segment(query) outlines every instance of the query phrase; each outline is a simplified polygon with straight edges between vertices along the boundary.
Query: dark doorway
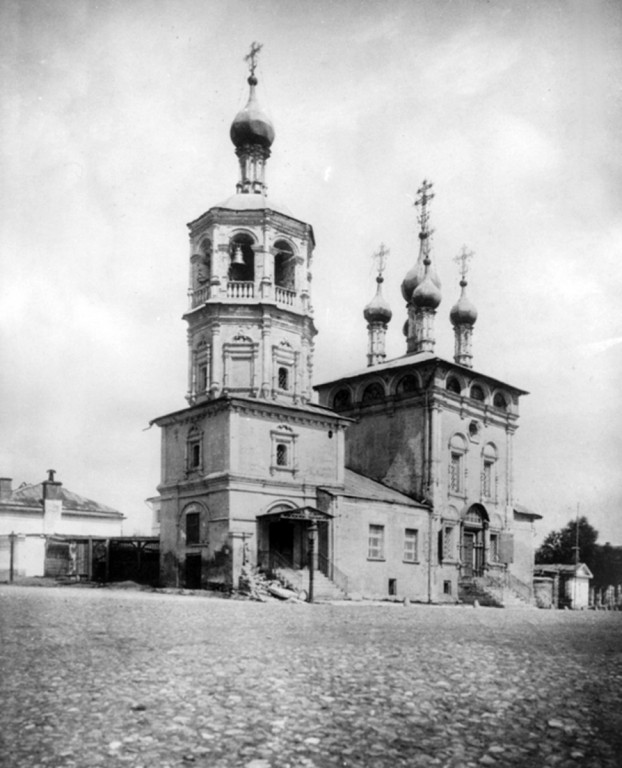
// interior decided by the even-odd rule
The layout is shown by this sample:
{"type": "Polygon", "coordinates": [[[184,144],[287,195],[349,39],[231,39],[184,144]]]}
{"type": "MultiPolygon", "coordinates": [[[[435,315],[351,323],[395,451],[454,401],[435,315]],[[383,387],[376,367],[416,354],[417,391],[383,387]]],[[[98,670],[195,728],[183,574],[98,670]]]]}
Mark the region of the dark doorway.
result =
{"type": "Polygon", "coordinates": [[[185,562],[185,587],[188,589],[201,589],[201,554],[187,554],[185,562]]]}
{"type": "Polygon", "coordinates": [[[270,524],[269,536],[270,553],[285,561],[280,564],[285,567],[293,567],[294,551],[294,525],[284,521],[275,521],[270,524]]]}

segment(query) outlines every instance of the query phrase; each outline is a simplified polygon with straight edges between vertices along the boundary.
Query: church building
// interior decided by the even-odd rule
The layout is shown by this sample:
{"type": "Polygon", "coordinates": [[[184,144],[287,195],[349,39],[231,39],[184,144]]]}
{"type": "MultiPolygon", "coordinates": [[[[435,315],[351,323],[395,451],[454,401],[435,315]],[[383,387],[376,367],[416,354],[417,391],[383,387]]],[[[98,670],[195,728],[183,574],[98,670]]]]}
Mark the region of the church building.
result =
{"type": "Polygon", "coordinates": [[[377,294],[363,312],[370,335],[366,368],[313,387],[314,320],[310,285],[315,237],[311,226],[268,197],[265,171],[276,132],[257,101],[256,46],[251,47],[248,103],[235,117],[229,131],[240,167],[235,193],[189,224],[189,306],[187,311],[188,385],[185,408],[155,419],[162,436],[161,480],[158,489],[162,584],[195,588],[237,585],[243,565],[288,575],[290,582],[302,584],[310,561],[317,575],[343,596],[454,602],[472,595],[477,587],[531,594],[534,514],[513,503],[512,447],[522,390],[472,369],[471,335],[478,314],[466,295],[468,251],[461,253],[461,295],[450,312],[456,340],[453,362],[435,355],[434,322],[442,294],[432,260],[429,222],[432,185],[424,181],[417,198],[420,226],[418,259],[401,283],[407,310],[405,355],[386,361],[384,338],[392,314],[381,292],[386,251],[382,245],[377,255],[377,294]]]}

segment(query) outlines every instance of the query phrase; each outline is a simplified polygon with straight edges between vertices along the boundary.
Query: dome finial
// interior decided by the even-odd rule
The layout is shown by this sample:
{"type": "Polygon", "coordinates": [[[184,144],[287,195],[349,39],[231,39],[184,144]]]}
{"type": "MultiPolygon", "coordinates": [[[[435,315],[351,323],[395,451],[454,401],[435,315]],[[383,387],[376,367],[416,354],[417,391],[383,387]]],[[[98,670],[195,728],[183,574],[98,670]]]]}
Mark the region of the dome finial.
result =
{"type": "Polygon", "coordinates": [[[382,284],[384,280],[382,274],[386,267],[386,262],[390,251],[381,243],[380,247],[372,256],[378,273],[376,278],[377,288],[375,296],[369,304],[364,308],[363,315],[368,324],[368,365],[372,366],[382,362],[386,359],[385,340],[387,325],[391,319],[392,312],[388,303],[382,295],[382,284]]]}
{"type": "Polygon", "coordinates": [[[247,81],[250,88],[248,103],[234,118],[230,131],[231,140],[235,146],[240,166],[240,179],[236,187],[238,193],[266,194],[265,167],[275,135],[274,128],[271,121],[259,105],[256,96],[255,89],[258,81],[255,75],[257,64],[257,55],[263,46],[253,41],[249,53],[243,59],[249,63],[250,74],[247,81]]]}
{"type": "Polygon", "coordinates": [[[456,363],[470,367],[472,363],[471,341],[473,326],[477,319],[477,311],[475,307],[466,295],[468,264],[475,254],[464,245],[461,252],[453,259],[459,266],[461,294],[457,302],[450,311],[450,321],[454,327],[455,339],[455,348],[454,359],[456,363]]]}
{"type": "Polygon", "coordinates": [[[257,57],[263,46],[264,45],[254,41],[250,47],[250,52],[244,58],[245,61],[249,62],[249,67],[250,75],[247,82],[252,86],[257,84],[257,80],[255,76],[255,70],[257,66],[257,57]]]}

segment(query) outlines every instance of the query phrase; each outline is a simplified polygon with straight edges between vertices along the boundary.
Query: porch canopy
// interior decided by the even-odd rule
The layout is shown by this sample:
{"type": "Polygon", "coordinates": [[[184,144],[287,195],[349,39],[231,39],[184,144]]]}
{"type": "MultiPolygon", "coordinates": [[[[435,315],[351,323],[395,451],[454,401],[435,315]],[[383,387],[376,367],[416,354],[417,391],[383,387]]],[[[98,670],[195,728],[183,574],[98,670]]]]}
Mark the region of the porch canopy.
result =
{"type": "Polygon", "coordinates": [[[273,521],[282,520],[299,521],[313,523],[326,523],[333,518],[333,515],[311,506],[305,506],[296,508],[283,508],[258,516],[258,519],[273,521]]]}

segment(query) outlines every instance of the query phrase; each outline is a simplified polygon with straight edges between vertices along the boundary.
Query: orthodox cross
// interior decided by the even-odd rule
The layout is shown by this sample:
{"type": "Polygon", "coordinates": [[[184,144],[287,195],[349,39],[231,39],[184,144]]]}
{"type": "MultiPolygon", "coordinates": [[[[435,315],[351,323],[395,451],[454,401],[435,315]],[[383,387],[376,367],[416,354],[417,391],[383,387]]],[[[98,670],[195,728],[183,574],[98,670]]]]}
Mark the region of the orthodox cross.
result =
{"type": "Polygon", "coordinates": [[[249,66],[251,76],[254,76],[255,71],[257,64],[257,56],[261,49],[262,49],[263,45],[256,42],[252,42],[249,53],[244,58],[245,61],[250,62],[249,66]]]}
{"type": "Polygon", "coordinates": [[[432,234],[432,230],[428,230],[429,213],[427,208],[428,204],[435,196],[433,192],[431,192],[433,186],[432,182],[424,179],[421,186],[417,191],[417,198],[414,203],[415,207],[420,207],[421,211],[418,220],[421,226],[421,231],[422,239],[432,234]]]}
{"type": "Polygon", "coordinates": [[[383,272],[386,267],[386,263],[390,250],[385,247],[384,243],[381,243],[379,250],[372,255],[372,259],[374,260],[376,268],[378,271],[378,276],[381,276],[383,272]]]}
{"type": "Polygon", "coordinates": [[[461,253],[454,257],[454,261],[459,264],[459,271],[462,281],[464,281],[466,277],[468,270],[468,262],[474,257],[474,252],[467,249],[466,245],[463,245],[461,253]]]}

